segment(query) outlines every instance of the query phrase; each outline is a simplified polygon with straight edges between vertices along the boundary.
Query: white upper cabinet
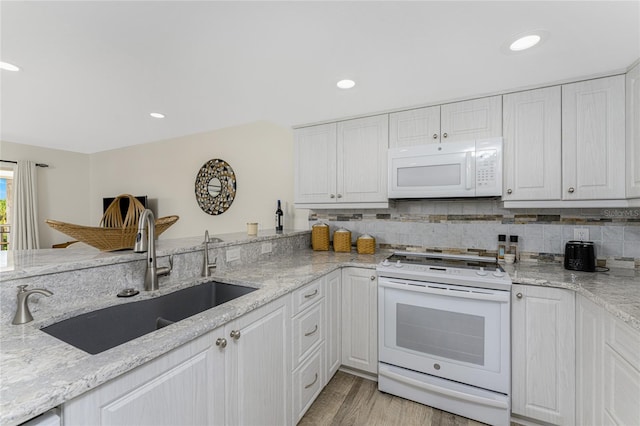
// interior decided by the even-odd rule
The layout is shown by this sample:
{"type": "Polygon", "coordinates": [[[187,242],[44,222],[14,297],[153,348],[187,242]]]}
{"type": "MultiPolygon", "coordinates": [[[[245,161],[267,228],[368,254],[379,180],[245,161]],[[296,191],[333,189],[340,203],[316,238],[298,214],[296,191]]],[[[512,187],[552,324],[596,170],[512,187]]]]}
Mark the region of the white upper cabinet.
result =
{"type": "Polygon", "coordinates": [[[627,144],[626,161],[626,173],[627,177],[626,182],[626,194],[627,198],[640,198],[640,64],[638,64],[626,74],[626,112],[627,116],[626,127],[626,138],[627,144]]]}
{"type": "Polygon", "coordinates": [[[623,75],[563,85],[562,134],[563,200],[613,199],[625,199],[625,80],[623,75]]]}
{"type": "Polygon", "coordinates": [[[452,141],[463,141],[502,136],[502,104],[501,95],[484,98],[393,113],[389,117],[389,147],[394,148],[452,141]]]}
{"type": "Polygon", "coordinates": [[[447,104],[441,106],[441,118],[440,125],[442,142],[455,141],[464,141],[468,140],[489,138],[502,136],[502,96],[489,97],[466,101],[447,104]]]}
{"type": "Polygon", "coordinates": [[[388,114],[374,116],[299,129],[295,130],[295,202],[299,207],[308,208],[388,208],[387,183],[388,114]]]}
{"type": "Polygon", "coordinates": [[[409,146],[420,145],[440,142],[440,105],[429,107],[393,113],[389,115],[389,148],[395,148],[409,146]]]}
{"type": "Polygon", "coordinates": [[[561,200],[561,90],[560,86],[546,88],[503,95],[504,179],[503,201],[525,200],[561,200]]]}
{"type": "Polygon", "coordinates": [[[324,203],[335,202],[336,180],[336,139],[337,135],[335,123],[302,128],[295,131],[295,144],[294,148],[295,156],[295,203],[324,203]],[[335,198],[329,198],[333,194],[335,198]]]}

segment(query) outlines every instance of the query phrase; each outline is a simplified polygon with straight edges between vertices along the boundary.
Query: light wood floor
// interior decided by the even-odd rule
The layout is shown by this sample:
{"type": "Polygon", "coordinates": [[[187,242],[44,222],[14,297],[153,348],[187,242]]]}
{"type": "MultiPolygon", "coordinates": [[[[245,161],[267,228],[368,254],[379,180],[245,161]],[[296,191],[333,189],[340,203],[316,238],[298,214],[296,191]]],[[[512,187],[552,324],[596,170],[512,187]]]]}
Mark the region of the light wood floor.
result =
{"type": "Polygon", "coordinates": [[[339,371],[327,385],[301,420],[298,426],[337,425],[369,426],[378,425],[396,425],[400,426],[423,425],[446,426],[480,426],[484,424],[432,408],[398,397],[378,391],[376,382],[339,371]]]}

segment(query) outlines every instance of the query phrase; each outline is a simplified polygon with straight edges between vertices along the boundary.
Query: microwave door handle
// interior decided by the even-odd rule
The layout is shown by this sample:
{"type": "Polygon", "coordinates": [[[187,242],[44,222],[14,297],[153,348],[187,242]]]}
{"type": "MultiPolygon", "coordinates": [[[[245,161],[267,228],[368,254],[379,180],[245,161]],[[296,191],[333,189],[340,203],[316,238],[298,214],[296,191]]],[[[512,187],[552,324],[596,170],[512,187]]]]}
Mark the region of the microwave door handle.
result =
{"type": "Polygon", "coordinates": [[[468,151],[466,153],[466,160],[465,158],[466,165],[465,169],[466,177],[466,189],[469,190],[473,189],[472,175],[473,173],[473,163],[472,152],[468,151]]]}

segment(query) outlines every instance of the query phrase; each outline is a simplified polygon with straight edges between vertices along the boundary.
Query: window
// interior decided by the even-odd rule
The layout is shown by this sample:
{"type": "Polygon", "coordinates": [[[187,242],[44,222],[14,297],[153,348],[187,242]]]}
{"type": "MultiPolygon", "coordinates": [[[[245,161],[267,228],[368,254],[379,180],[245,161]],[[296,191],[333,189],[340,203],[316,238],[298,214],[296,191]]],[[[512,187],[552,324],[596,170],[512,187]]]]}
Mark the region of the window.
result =
{"type": "Polygon", "coordinates": [[[7,250],[9,243],[9,235],[11,228],[12,187],[13,179],[13,170],[0,169],[0,250],[7,250]]]}

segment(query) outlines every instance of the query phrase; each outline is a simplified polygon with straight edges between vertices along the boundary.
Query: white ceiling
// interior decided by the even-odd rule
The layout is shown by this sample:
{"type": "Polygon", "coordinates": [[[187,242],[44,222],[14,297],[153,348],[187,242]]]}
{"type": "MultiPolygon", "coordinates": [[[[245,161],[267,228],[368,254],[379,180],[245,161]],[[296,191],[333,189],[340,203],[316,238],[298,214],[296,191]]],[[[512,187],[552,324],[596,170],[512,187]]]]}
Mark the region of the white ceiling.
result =
{"type": "Polygon", "coordinates": [[[262,120],[290,126],[453,99],[623,70],[640,57],[640,1],[518,1],[308,2],[118,1],[96,2],[1,2],[1,59],[22,67],[20,72],[1,71],[1,140],[86,153],[91,153],[262,120]],[[551,35],[542,45],[518,54],[504,54],[500,47],[513,35],[534,29],[544,29],[551,35]],[[347,77],[356,80],[356,88],[346,91],[335,88],[336,80],[347,77]],[[148,116],[153,110],[167,114],[163,121],[148,116]]]}

